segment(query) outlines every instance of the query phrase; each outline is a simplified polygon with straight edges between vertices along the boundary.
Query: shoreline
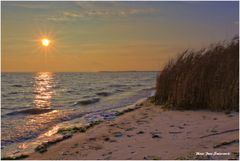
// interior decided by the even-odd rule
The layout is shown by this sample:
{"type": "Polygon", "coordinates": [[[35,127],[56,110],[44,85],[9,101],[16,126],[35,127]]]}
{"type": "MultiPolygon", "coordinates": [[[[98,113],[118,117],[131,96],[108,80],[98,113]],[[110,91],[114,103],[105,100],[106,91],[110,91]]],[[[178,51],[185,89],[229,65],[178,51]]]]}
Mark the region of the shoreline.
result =
{"type": "Polygon", "coordinates": [[[172,111],[164,110],[159,106],[154,105],[147,100],[138,104],[138,108],[131,110],[125,110],[124,114],[112,120],[102,122],[102,123],[92,127],[82,133],[74,133],[73,136],[51,145],[43,153],[35,152],[25,157],[32,160],[37,159],[69,159],[74,160],[79,159],[83,160],[88,159],[105,159],[140,159],[199,159],[231,159],[238,158],[238,136],[239,132],[238,125],[238,113],[234,112],[227,114],[220,112],[213,112],[204,110],[194,111],[172,111]]]}
{"type": "MultiPolygon", "coordinates": [[[[32,140],[28,141],[24,143],[17,144],[12,145],[11,151],[7,150],[9,151],[2,153],[1,159],[6,160],[11,159],[9,160],[16,159],[22,159],[26,158],[31,154],[35,152],[39,152],[41,153],[45,152],[48,148],[54,144],[55,144],[72,137],[75,134],[79,132],[79,133],[83,133],[87,131],[88,129],[93,127],[101,123],[108,121],[108,120],[102,119],[90,122],[86,122],[81,116],[80,118],[76,118],[68,122],[63,122],[55,126],[44,133],[40,135],[36,138],[32,140]],[[26,147],[23,149],[19,149],[16,147],[26,147]],[[16,150],[13,149],[15,146],[16,150]],[[72,124],[69,123],[71,122],[72,124]]],[[[143,97],[145,98],[141,98],[134,103],[130,105],[128,105],[118,108],[107,109],[105,110],[110,112],[115,113],[116,116],[109,120],[114,120],[118,117],[119,117],[125,113],[130,112],[139,108],[140,108],[139,104],[141,104],[149,98],[147,97],[143,97]]]]}

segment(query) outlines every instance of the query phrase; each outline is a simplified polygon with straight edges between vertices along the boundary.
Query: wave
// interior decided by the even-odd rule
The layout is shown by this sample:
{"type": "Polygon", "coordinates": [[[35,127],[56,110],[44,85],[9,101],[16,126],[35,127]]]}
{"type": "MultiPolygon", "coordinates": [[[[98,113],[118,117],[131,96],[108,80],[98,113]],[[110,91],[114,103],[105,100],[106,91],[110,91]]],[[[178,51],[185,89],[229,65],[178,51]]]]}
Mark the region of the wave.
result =
{"type": "Polygon", "coordinates": [[[109,96],[113,93],[107,92],[99,92],[97,93],[96,94],[96,95],[101,96],[107,97],[105,96],[109,96]]]}
{"type": "Polygon", "coordinates": [[[96,103],[100,101],[100,98],[93,98],[91,99],[87,99],[78,101],[71,106],[86,105],[87,105],[96,103]]]}
{"type": "Polygon", "coordinates": [[[11,86],[13,87],[23,87],[23,85],[15,84],[13,85],[11,86]]]}
{"type": "Polygon", "coordinates": [[[21,93],[19,92],[11,92],[7,94],[12,95],[13,95],[21,93]]]}
{"type": "Polygon", "coordinates": [[[118,87],[127,87],[127,85],[123,84],[112,84],[108,86],[111,87],[115,87],[113,88],[118,87]]]}
{"type": "Polygon", "coordinates": [[[47,113],[52,111],[55,109],[43,108],[31,108],[33,109],[28,109],[24,110],[11,112],[6,114],[7,115],[9,116],[10,115],[26,114],[33,114],[31,115],[40,114],[47,113]]]}

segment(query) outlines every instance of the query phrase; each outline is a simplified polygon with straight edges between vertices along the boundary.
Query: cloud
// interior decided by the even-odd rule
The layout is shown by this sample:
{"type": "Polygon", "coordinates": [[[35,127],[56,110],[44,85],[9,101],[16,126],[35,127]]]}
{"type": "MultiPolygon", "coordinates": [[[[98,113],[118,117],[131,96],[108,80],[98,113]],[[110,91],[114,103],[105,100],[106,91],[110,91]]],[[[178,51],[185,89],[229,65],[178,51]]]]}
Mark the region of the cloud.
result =
{"type": "Polygon", "coordinates": [[[55,21],[64,21],[77,19],[82,18],[88,18],[92,17],[103,18],[124,17],[126,17],[136,15],[144,15],[148,14],[157,13],[159,12],[159,9],[153,8],[129,8],[127,9],[87,9],[75,11],[65,11],[60,15],[47,18],[48,20],[55,21]]]}
{"type": "Polygon", "coordinates": [[[47,5],[45,2],[45,4],[37,2],[31,2],[33,3],[29,2],[5,2],[5,4],[9,6],[18,7],[30,9],[46,9],[50,7],[48,3],[47,5]]]}

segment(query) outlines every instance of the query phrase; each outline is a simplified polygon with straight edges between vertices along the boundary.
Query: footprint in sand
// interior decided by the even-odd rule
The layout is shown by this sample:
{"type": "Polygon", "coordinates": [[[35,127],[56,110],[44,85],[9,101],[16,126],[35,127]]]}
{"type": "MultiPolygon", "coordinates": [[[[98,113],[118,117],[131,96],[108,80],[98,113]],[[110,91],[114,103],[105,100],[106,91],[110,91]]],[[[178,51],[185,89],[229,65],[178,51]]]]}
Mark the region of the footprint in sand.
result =
{"type": "Polygon", "coordinates": [[[161,158],[157,156],[146,156],[142,159],[147,160],[161,160],[161,158]]]}
{"type": "Polygon", "coordinates": [[[114,135],[114,136],[118,138],[123,136],[123,133],[119,132],[115,132],[114,135]]]}
{"type": "Polygon", "coordinates": [[[179,134],[183,132],[180,131],[170,131],[169,134],[179,134]]]}
{"type": "Polygon", "coordinates": [[[138,134],[144,134],[144,131],[140,131],[138,132],[136,133],[138,134]]]}
{"type": "Polygon", "coordinates": [[[131,131],[137,128],[134,127],[129,128],[125,129],[125,131],[131,131]]]}
{"type": "Polygon", "coordinates": [[[112,154],[111,150],[110,152],[102,154],[102,156],[112,155],[110,154],[112,154]]]}
{"type": "Polygon", "coordinates": [[[114,142],[117,142],[117,140],[112,139],[108,141],[112,143],[114,142]]]}
{"type": "Polygon", "coordinates": [[[80,144],[76,143],[72,146],[71,147],[71,148],[75,148],[80,144]]]}
{"type": "Polygon", "coordinates": [[[153,139],[158,138],[163,138],[160,136],[161,132],[152,132],[149,134],[151,134],[153,139]]]}
{"type": "Polygon", "coordinates": [[[184,129],[184,127],[180,126],[177,127],[180,129],[184,129]]]}
{"type": "Polygon", "coordinates": [[[111,139],[109,137],[105,137],[104,140],[105,141],[109,141],[111,139]]]}
{"type": "Polygon", "coordinates": [[[96,138],[94,137],[87,139],[90,141],[96,141],[96,138]]]}
{"type": "Polygon", "coordinates": [[[62,152],[61,155],[68,155],[69,153],[69,151],[65,151],[67,152],[62,152]]]}

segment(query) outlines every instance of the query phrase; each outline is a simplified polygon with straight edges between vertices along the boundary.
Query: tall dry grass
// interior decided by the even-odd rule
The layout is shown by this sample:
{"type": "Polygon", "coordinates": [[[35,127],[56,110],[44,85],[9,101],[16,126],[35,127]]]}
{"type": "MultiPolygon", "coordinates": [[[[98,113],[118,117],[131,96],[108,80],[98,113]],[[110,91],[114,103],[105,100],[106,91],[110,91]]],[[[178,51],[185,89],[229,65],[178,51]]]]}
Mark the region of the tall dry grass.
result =
{"type": "Polygon", "coordinates": [[[187,50],[175,59],[170,61],[161,72],[157,79],[155,101],[158,104],[165,104],[167,108],[178,109],[208,109],[216,111],[230,110],[234,110],[238,111],[239,107],[239,37],[234,37],[231,42],[227,42],[219,43],[197,51],[191,51],[187,50]]]}

